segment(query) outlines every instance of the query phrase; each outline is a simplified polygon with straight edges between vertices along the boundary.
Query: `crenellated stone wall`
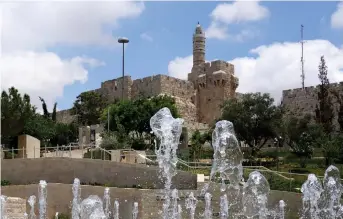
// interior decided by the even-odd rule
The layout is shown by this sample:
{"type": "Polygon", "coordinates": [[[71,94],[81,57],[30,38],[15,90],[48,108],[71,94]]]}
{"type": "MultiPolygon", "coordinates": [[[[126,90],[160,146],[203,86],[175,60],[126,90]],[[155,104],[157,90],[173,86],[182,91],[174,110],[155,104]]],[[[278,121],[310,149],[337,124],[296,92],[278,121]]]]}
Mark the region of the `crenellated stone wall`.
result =
{"type": "MultiPolygon", "coordinates": [[[[319,86],[315,86],[305,87],[305,89],[300,88],[294,89],[284,90],[282,94],[282,104],[286,110],[286,114],[290,115],[294,115],[298,117],[303,115],[308,114],[315,116],[315,110],[318,103],[318,96],[319,86]]],[[[338,119],[339,103],[337,99],[333,96],[333,104],[334,114],[333,122],[334,126],[337,131],[339,130],[339,126],[337,120],[338,119]]],[[[338,83],[334,83],[330,84],[332,89],[336,90],[343,97],[343,82],[338,83]]]]}

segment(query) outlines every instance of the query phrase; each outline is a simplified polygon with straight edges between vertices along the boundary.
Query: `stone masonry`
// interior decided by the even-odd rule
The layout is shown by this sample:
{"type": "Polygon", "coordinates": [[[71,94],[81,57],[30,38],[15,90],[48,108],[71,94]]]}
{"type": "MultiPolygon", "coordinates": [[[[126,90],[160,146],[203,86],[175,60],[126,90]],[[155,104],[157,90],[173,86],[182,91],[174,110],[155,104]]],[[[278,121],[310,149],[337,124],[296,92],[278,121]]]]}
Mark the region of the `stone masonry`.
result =
{"type": "MultiPolygon", "coordinates": [[[[234,76],[234,65],[220,60],[209,62],[205,62],[205,35],[200,25],[198,24],[193,35],[193,67],[191,73],[188,74],[188,80],[183,80],[165,75],[161,75],[151,76],[140,79],[132,80],[130,76],[121,77],[116,79],[106,81],[101,83],[101,87],[93,91],[100,94],[110,102],[114,101],[122,98],[122,88],[124,85],[124,99],[134,99],[140,97],[149,97],[164,94],[174,97],[180,114],[190,129],[194,129],[202,124],[212,124],[216,118],[220,117],[220,106],[225,100],[234,96],[238,83],[238,78],[234,76]]],[[[71,115],[70,110],[64,110],[57,113],[57,119],[59,122],[70,123],[75,117],[71,115]]]]}
{"type": "MultiPolygon", "coordinates": [[[[317,97],[319,86],[311,86],[309,87],[305,87],[305,89],[300,88],[296,89],[284,90],[282,96],[282,104],[286,109],[286,114],[291,114],[298,117],[308,114],[315,116],[315,111],[318,101],[317,97]]],[[[337,132],[339,130],[338,119],[339,102],[333,97],[333,105],[334,113],[333,124],[337,132]]],[[[331,89],[337,90],[342,97],[343,95],[343,82],[338,83],[331,83],[331,89]]]]}

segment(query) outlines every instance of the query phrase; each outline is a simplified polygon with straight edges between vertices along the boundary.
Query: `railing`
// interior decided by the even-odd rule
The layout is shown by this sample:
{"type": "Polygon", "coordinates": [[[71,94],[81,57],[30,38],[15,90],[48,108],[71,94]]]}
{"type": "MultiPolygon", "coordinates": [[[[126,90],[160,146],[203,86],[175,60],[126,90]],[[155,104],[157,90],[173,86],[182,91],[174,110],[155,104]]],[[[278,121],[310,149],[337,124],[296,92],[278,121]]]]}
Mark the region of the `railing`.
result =
{"type": "Polygon", "coordinates": [[[96,144],[86,144],[81,146],[77,143],[70,143],[72,144],[53,147],[46,147],[48,146],[40,147],[34,147],[29,150],[24,148],[18,149],[13,148],[9,149],[4,149],[0,150],[0,156],[5,159],[28,158],[54,157],[78,158],[80,159],[85,158],[94,159],[111,160],[111,152],[102,148],[94,146],[96,144]]]}

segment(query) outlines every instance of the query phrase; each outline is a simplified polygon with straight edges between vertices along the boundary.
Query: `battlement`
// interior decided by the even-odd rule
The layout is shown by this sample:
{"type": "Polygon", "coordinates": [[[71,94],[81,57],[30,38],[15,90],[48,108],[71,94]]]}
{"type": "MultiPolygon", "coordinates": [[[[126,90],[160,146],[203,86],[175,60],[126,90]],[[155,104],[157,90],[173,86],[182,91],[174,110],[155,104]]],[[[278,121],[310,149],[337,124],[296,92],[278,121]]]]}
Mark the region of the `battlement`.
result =
{"type": "MultiPolygon", "coordinates": [[[[320,85],[315,85],[317,86],[311,86],[305,87],[304,91],[302,88],[290,89],[284,90],[282,91],[283,95],[283,97],[296,95],[297,96],[304,94],[303,95],[315,92],[316,90],[320,88],[320,85]]],[[[335,88],[342,88],[343,90],[343,81],[341,82],[336,83],[332,83],[331,82],[330,87],[335,88]]]]}

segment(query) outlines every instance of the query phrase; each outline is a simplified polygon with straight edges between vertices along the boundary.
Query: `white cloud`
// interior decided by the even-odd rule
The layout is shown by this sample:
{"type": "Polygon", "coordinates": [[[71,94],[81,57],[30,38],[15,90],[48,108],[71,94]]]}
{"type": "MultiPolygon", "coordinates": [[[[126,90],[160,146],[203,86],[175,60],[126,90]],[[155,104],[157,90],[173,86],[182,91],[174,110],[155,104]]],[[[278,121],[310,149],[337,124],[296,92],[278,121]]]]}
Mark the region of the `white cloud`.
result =
{"type": "Polygon", "coordinates": [[[1,42],[2,56],[0,59],[1,67],[2,89],[6,89],[10,86],[15,86],[19,91],[28,93],[35,104],[40,107],[38,96],[45,98],[47,103],[52,105],[56,98],[63,95],[64,86],[79,82],[86,82],[88,75],[88,68],[104,64],[94,59],[77,56],[69,59],[62,59],[56,54],[48,51],[50,47],[57,46],[104,46],[106,47],[118,45],[116,37],[109,31],[120,27],[120,21],[123,19],[134,18],[140,15],[144,9],[144,3],[137,3],[128,1],[124,2],[41,2],[8,3],[0,5],[1,42]]]}
{"type": "Polygon", "coordinates": [[[339,3],[338,2],[337,9],[332,15],[331,18],[331,24],[332,28],[342,28],[343,30],[343,1],[339,3]]]}
{"type": "MultiPolygon", "coordinates": [[[[292,89],[301,87],[301,78],[300,48],[299,43],[288,42],[276,43],[268,45],[264,45],[251,50],[250,53],[257,57],[238,57],[228,62],[235,64],[235,73],[239,80],[238,92],[269,92],[278,103],[282,94],[282,90],[288,89],[292,89]]],[[[311,86],[319,84],[318,75],[318,67],[321,55],[324,55],[328,68],[328,76],[331,82],[343,81],[343,48],[338,48],[330,42],[326,40],[309,40],[305,45],[304,51],[305,63],[305,71],[306,77],[305,82],[305,86],[311,86]]],[[[169,70],[172,76],[182,78],[186,78],[192,67],[192,58],[189,56],[183,59],[179,57],[170,62],[169,66],[173,65],[173,71],[169,70]]]]}
{"type": "Polygon", "coordinates": [[[188,73],[190,73],[193,65],[193,56],[191,55],[183,58],[181,57],[177,57],[173,60],[169,62],[168,67],[168,72],[170,76],[182,79],[187,79],[188,73]]]}
{"type": "Polygon", "coordinates": [[[39,107],[41,105],[38,96],[43,97],[49,106],[52,106],[57,97],[63,96],[63,92],[64,86],[72,84],[76,82],[84,83],[87,79],[88,73],[86,66],[91,67],[95,67],[104,64],[94,59],[83,57],[76,57],[67,60],[63,60],[54,53],[46,52],[37,53],[33,52],[20,52],[8,55],[4,54],[0,60],[1,72],[1,85],[2,89],[6,90],[10,87],[15,86],[21,93],[27,93],[30,95],[32,103],[39,107]]]}
{"type": "Polygon", "coordinates": [[[140,35],[141,39],[151,42],[153,41],[152,35],[151,37],[150,35],[146,33],[143,33],[140,35]]]}
{"type": "Polygon", "coordinates": [[[3,5],[3,15],[2,22],[3,34],[2,38],[3,52],[18,50],[46,49],[47,47],[59,45],[102,45],[106,46],[111,45],[117,45],[116,37],[110,32],[106,32],[104,28],[115,28],[119,26],[118,22],[120,19],[137,17],[144,10],[144,3],[124,2],[42,2],[13,3],[3,5]]]}
{"type": "Polygon", "coordinates": [[[269,9],[259,4],[259,1],[236,1],[232,3],[224,3],[218,4],[212,12],[210,16],[212,20],[210,25],[206,31],[207,38],[212,38],[222,40],[228,38],[239,41],[242,41],[249,38],[253,38],[256,34],[253,30],[243,30],[238,34],[234,34],[228,33],[228,25],[236,23],[240,23],[255,22],[267,18],[270,14],[269,9]]]}
{"type": "Polygon", "coordinates": [[[212,11],[211,16],[213,20],[222,22],[227,24],[245,22],[258,21],[263,19],[269,16],[269,10],[265,7],[260,5],[258,1],[236,1],[232,3],[224,3],[217,5],[217,7],[212,11]]]}
{"type": "Polygon", "coordinates": [[[212,22],[206,31],[206,38],[210,38],[222,40],[227,38],[228,36],[227,29],[229,28],[225,25],[222,25],[216,22],[212,22]]]}

